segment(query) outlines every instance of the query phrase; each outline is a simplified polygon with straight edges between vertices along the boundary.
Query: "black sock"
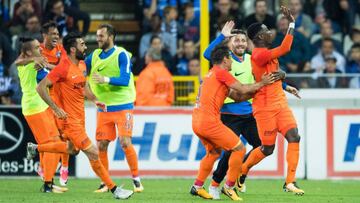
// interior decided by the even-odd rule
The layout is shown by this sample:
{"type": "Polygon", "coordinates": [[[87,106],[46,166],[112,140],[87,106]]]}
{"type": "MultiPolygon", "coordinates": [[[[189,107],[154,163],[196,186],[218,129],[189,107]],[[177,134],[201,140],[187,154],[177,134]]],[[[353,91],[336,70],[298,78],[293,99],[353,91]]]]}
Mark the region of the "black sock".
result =
{"type": "Polygon", "coordinates": [[[246,175],[241,175],[240,180],[240,184],[244,184],[246,177],[246,175]]]}
{"type": "Polygon", "coordinates": [[[114,186],[111,190],[112,193],[114,193],[117,188],[117,186],[114,186]]]}

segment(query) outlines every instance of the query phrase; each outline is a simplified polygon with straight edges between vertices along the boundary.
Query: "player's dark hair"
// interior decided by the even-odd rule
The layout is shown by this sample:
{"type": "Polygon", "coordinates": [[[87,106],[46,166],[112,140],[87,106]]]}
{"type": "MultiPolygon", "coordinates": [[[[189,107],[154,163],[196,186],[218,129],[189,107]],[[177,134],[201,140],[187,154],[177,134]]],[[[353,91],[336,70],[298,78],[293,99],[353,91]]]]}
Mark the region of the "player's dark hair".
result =
{"type": "Polygon", "coordinates": [[[51,27],[52,28],[57,28],[57,23],[53,21],[50,21],[42,25],[41,33],[44,34],[48,34],[48,33],[51,27]]]}
{"type": "Polygon", "coordinates": [[[227,45],[223,43],[221,43],[215,47],[211,53],[211,62],[213,65],[217,64],[221,64],[224,58],[225,57],[229,58],[230,56],[230,51],[227,45]]]}
{"type": "Polygon", "coordinates": [[[31,48],[31,42],[35,40],[34,38],[30,37],[20,37],[19,40],[21,49],[21,53],[25,53],[30,50],[31,50],[32,46],[31,48]]]}
{"type": "Polygon", "coordinates": [[[77,42],[76,40],[80,38],[82,38],[81,34],[76,32],[71,32],[63,38],[63,44],[64,48],[68,55],[69,53],[70,55],[70,48],[72,47],[76,47],[77,42]]]}
{"type": "Polygon", "coordinates": [[[247,36],[250,38],[248,39],[254,40],[258,33],[261,31],[262,27],[262,23],[256,22],[258,23],[254,23],[249,26],[247,30],[247,36]]]}
{"type": "Polygon", "coordinates": [[[114,27],[110,24],[104,23],[106,24],[100,24],[98,28],[99,29],[106,28],[107,33],[110,37],[112,35],[115,42],[116,32],[116,31],[114,27]]]}

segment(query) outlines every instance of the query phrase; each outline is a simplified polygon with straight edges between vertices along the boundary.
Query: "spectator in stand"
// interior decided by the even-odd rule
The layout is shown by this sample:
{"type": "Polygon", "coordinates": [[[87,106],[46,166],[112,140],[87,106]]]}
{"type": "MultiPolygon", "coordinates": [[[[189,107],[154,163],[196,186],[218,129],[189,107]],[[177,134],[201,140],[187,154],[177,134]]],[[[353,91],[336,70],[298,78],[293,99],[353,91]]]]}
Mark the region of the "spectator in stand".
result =
{"type": "MultiPolygon", "coordinates": [[[[172,57],[170,53],[165,49],[162,47],[164,47],[163,43],[161,39],[158,35],[153,35],[150,40],[150,47],[148,48],[152,48],[161,52],[162,61],[166,64],[165,65],[173,75],[174,74],[176,73],[176,69],[174,61],[174,57],[172,57]]],[[[146,57],[142,57],[140,61],[136,68],[133,71],[134,74],[137,75],[142,71],[146,64],[145,62],[146,57]]]]}
{"type": "Polygon", "coordinates": [[[73,31],[78,32],[79,30],[78,24],[78,20],[84,20],[84,22],[82,30],[82,34],[85,35],[88,31],[90,23],[90,19],[88,15],[84,12],[79,11],[75,8],[69,7],[65,8],[63,1],[64,0],[49,0],[47,4],[46,9],[47,13],[45,13],[44,23],[51,21],[55,21],[57,24],[58,29],[61,37],[65,36],[68,33],[73,31]]]}
{"type": "Polygon", "coordinates": [[[244,21],[243,27],[246,29],[252,24],[258,22],[264,24],[268,27],[268,29],[272,31],[273,35],[274,36],[275,36],[276,30],[276,21],[275,17],[269,14],[268,15],[267,0],[255,0],[254,5],[255,9],[255,13],[252,14],[246,17],[244,21]]]}
{"type": "Polygon", "coordinates": [[[336,76],[332,76],[332,74],[338,74],[342,73],[342,71],[338,69],[336,64],[337,60],[335,56],[331,55],[327,55],[326,57],[325,55],[325,68],[323,72],[325,74],[327,74],[327,76],[323,76],[318,78],[318,87],[323,88],[347,88],[348,86],[348,81],[345,79],[347,78],[336,76]]]}
{"type": "Polygon", "coordinates": [[[10,41],[4,34],[0,32],[0,50],[2,50],[2,63],[4,68],[1,72],[6,75],[8,71],[8,69],[13,62],[14,62],[15,58],[15,54],[11,46],[10,41]]]}
{"type": "MultiPolygon", "coordinates": [[[[315,35],[314,34],[313,38],[320,38],[319,39],[312,43],[314,54],[320,49],[322,42],[323,39],[326,38],[331,38],[335,47],[336,51],[337,51],[342,54],[343,53],[343,49],[341,41],[342,40],[341,35],[341,33],[337,33],[335,34],[332,28],[330,20],[327,20],[321,24],[321,31],[320,29],[321,34],[317,36],[315,35]]],[[[311,39],[313,40],[315,39],[311,39]]]]}
{"type": "Polygon", "coordinates": [[[34,14],[38,16],[39,20],[41,17],[41,7],[38,1],[34,0],[19,0],[14,6],[12,22],[11,21],[11,26],[10,30],[12,34],[18,34],[24,31],[25,29],[26,19],[30,17],[30,16],[34,14]]]}
{"type": "Polygon", "coordinates": [[[141,38],[139,48],[139,57],[142,58],[144,57],[147,50],[150,46],[150,39],[151,39],[153,35],[155,35],[159,36],[162,42],[164,43],[163,46],[164,49],[170,52],[170,53],[173,58],[176,54],[177,41],[176,40],[171,34],[167,32],[161,31],[161,21],[160,16],[156,15],[153,15],[151,19],[151,28],[152,26],[151,32],[144,34],[141,38]]]}
{"type": "Polygon", "coordinates": [[[150,48],[146,55],[146,62],[147,66],[140,74],[136,83],[137,92],[135,105],[139,106],[171,106],[174,101],[174,86],[171,75],[170,73],[161,59],[161,52],[158,50],[150,48]]]}
{"type": "Polygon", "coordinates": [[[0,77],[2,77],[6,74],[4,74],[5,68],[3,62],[2,64],[3,51],[0,47],[0,77]]]}
{"type": "Polygon", "coordinates": [[[10,106],[16,104],[12,101],[11,97],[13,96],[14,92],[9,88],[8,90],[2,91],[0,93],[0,105],[5,105],[10,106]]]}
{"type": "MultiPolygon", "coordinates": [[[[285,55],[279,58],[279,62],[281,67],[287,72],[293,72],[291,73],[297,72],[299,62],[309,62],[311,58],[311,48],[310,44],[308,40],[304,35],[297,31],[295,31],[293,35],[294,37],[290,52],[289,52],[285,55]]],[[[275,47],[280,46],[288,30],[289,21],[286,17],[281,17],[278,22],[278,31],[273,42],[273,47],[275,47]]]]}
{"type": "Polygon", "coordinates": [[[321,13],[317,13],[315,18],[314,20],[314,24],[312,34],[319,34],[321,31],[321,26],[324,22],[329,21],[331,22],[331,27],[334,33],[341,33],[341,29],[339,25],[335,22],[326,17],[326,13],[322,12],[321,13]]]}
{"type": "Polygon", "coordinates": [[[4,33],[5,34],[11,39],[11,35],[9,30],[8,27],[11,22],[10,14],[9,13],[9,9],[6,7],[5,6],[4,0],[0,0],[0,32],[4,33]]]}
{"type": "Polygon", "coordinates": [[[224,19],[229,20],[233,20],[238,23],[239,23],[239,19],[237,19],[238,15],[238,10],[232,10],[232,3],[234,3],[230,0],[218,0],[216,6],[216,10],[210,14],[210,34],[211,38],[214,38],[216,35],[216,31],[223,29],[218,27],[220,26],[218,25],[224,24],[224,19]]]}
{"type": "Polygon", "coordinates": [[[328,18],[337,23],[340,27],[342,33],[349,33],[352,25],[354,24],[355,20],[355,6],[350,6],[353,4],[350,4],[349,0],[336,0],[338,1],[330,0],[322,0],[323,2],[323,6],[328,18]]]}
{"type": "Polygon", "coordinates": [[[345,71],[345,58],[338,52],[334,49],[334,44],[332,39],[330,38],[323,38],[321,44],[321,48],[317,54],[311,59],[311,67],[316,70],[315,71],[320,73],[324,71],[325,67],[325,56],[333,55],[336,59],[336,68],[343,72],[345,71]]]}
{"type": "Polygon", "coordinates": [[[344,41],[344,53],[345,55],[349,54],[349,51],[353,44],[358,43],[360,43],[360,26],[358,25],[354,25],[356,26],[353,26],[351,31],[350,34],[345,36],[344,41]]]}
{"type": "Polygon", "coordinates": [[[41,33],[41,27],[39,17],[38,19],[37,15],[33,14],[26,20],[26,26],[25,24],[26,29],[25,32],[20,33],[16,39],[15,48],[16,55],[20,54],[19,53],[20,48],[20,44],[19,39],[22,37],[29,37],[35,39],[36,39],[41,42],[43,41],[43,39],[41,33]]]}
{"type": "Polygon", "coordinates": [[[179,24],[177,20],[178,15],[177,8],[173,6],[166,6],[164,9],[164,16],[161,25],[161,31],[170,33],[175,39],[178,39],[178,36],[179,24]]]}
{"type": "Polygon", "coordinates": [[[354,44],[353,44],[350,50],[348,63],[347,64],[346,69],[346,73],[360,73],[360,43],[356,43],[354,44]]]}
{"type": "Polygon", "coordinates": [[[63,0],[65,7],[65,8],[64,12],[70,16],[73,16],[75,21],[75,25],[78,25],[78,21],[80,20],[83,21],[82,34],[84,36],[88,33],[90,25],[90,18],[89,14],[85,12],[80,10],[79,4],[77,0],[63,0]]]}
{"type": "Polygon", "coordinates": [[[183,49],[182,47],[183,53],[180,53],[179,57],[178,58],[178,62],[176,67],[177,69],[177,75],[189,75],[189,69],[188,65],[189,61],[195,57],[197,57],[197,54],[195,46],[193,41],[189,40],[188,40],[183,43],[183,49]]]}
{"type": "MultiPolygon", "coordinates": [[[[194,12],[194,8],[192,3],[188,3],[183,6],[184,17],[179,21],[181,28],[181,35],[183,36],[183,40],[192,40],[195,44],[196,47],[199,47],[200,29],[200,25],[199,18],[196,18],[194,12]]],[[[182,46],[180,45],[179,45],[180,47],[182,46]]]]}
{"type": "Polygon", "coordinates": [[[191,59],[190,59],[188,63],[189,75],[194,76],[198,76],[200,80],[200,76],[201,70],[200,61],[198,57],[196,57],[191,59]]]}
{"type": "Polygon", "coordinates": [[[306,14],[302,12],[303,5],[301,0],[290,0],[289,2],[289,6],[293,15],[295,19],[295,29],[302,34],[307,38],[310,38],[311,33],[312,35],[313,23],[311,17],[306,14]]]}

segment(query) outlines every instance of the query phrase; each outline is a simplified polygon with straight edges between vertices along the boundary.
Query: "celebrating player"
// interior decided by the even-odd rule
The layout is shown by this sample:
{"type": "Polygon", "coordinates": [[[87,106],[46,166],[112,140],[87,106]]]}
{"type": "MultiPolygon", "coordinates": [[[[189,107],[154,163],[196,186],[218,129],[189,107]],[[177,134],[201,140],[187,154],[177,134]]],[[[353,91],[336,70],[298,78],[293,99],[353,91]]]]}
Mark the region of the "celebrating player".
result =
{"type": "MultiPolygon", "coordinates": [[[[76,148],[81,150],[85,153],[89,160],[93,170],[101,179],[111,191],[116,199],[125,199],[130,197],[133,193],[133,191],[122,189],[121,187],[117,187],[110,177],[108,172],[103,166],[99,159],[97,149],[91,142],[85,131],[84,93],[91,100],[95,101],[96,98],[92,95],[86,83],[86,67],[84,62],[86,46],[84,41],[79,34],[71,33],[63,38],[64,47],[68,56],[63,57],[59,64],[39,83],[37,90],[42,99],[52,108],[58,118],[65,120],[64,127],[64,132],[70,141],[74,144],[76,148]],[[58,82],[61,93],[61,99],[63,102],[63,109],[56,105],[47,92],[47,88],[53,86],[51,85],[58,82]]],[[[30,157],[36,154],[36,150],[40,152],[58,152],[62,153],[67,152],[71,152],[71,146],[61,142],[57,142],[53,143],[36,145],[31,143],[28,144],[28,153],[30,157]]]]}
{"type": "Polygon", "coordinates": [[[229,168],[227,174],[227,180],[222,189],[222,192],[233,200],[241,200],[234,190],[235,182],[240,172],[243,159],[245,152],[245,148],[237,135],[220,121],[220,111],[225,99],[228,95],[233,99],[237,101],[244,101],[252,97],[255,92],[265,85],[273,83],[278,78],[272,75],[264,75],[262,81],[251,85],[244,85],[237,81],[228,71],[231,70],[232,61],[228,47],[225,45],[219,45],[212,51],[211,56],[212,68],[204,79],[202,83],[192,117],[192,126],[195,133],[200,139],[206,150],[206,154],[201,161],[197,177],[191,189],[190,193],[206,199],[211,199],[213,198],[203,187],[204,182],[211,171],[214,163],[220,155],[222,149],[232,152],[229,159],[229,168]]]}
{"type": "MultiPolygon", "coordinates": [[[[36,56],[24,58],[20,56],[16,63],[18,65],[25,65],[30,62],[35,61],[39,68],[44,68],[44,70],[52,70],[60,61],[61,57],[67,55],[63,47],[59,42],[59,32],[57,26],[55,22],[48,22],[43,25],[41,30],[44,41],[40,46],[41,50],[42,57],[36,56]]],[[[69,155],[66,153],[62,153],[61,157],[62,165],[60,169],[60,176],[59,181],[61,186],[66,186],[68,179],[68,173],[69,155]]],[[[49,90],[51,97],[58,107],[62,107],[62,103],[60,99],[58,85],[54,84],[49,90]]],[[[66,137],[63,132],[64,125],[63,121],[59,119],[54,115],[57,127],[63,140],[66,137]]],[[[41,165],[38,170],[38,174],[42,177],[43,175],[43,171],[41,165]]],[[[60,156],[57,156],[56,159],[59,160],[60,156]]],[[[55,161],[56,168],[58,163],[55,161]]],[[[42,73],[47,74],[47,71],[42,73]]]]}
{"type": "MultiPolygon", "coordinates": [[[[41,79],[42,71],[36,71],[34,62],[31,62],[26,65],[18,65],[17,67],[22,93],[23,93],[21,102],[22,112],[38,144],[42,144],[49,143],[60,140],[58,131],[56,127],[52,112],[48,105],[44,102],[36,91],[37,79],[41,79]]],[[[58,159],[55,159],[59,154],[44,152],[39,153],[40,163],[43,167],[43,175],[44,185],[42,191],[47,192],[61,193],[66,190],[60,190],[63,188],[53,186],[52,179],[56,170],[58,159]]],[[[30,38],[21,38],[20,41],[22,42],[21,51],[19,58],[26,59],[33,57],[41,57],[40,50],[40,44],[36,39],[30,38]]]]}
{"type": "MultiPolygon", "coordinates": [[[[131,54],[121,47],[114,46],[115,34],[114,27],[108,24],[99,25],[97,32],[97,40],[99,48],[89,55],[85,60],[88,70],[90,70],[90,79],[89,83],[92,91],[100,102],[106,104],[107,108],[107,113],[98,108],[97,119],[96,139],[98,143],[99,155],[101,162],[107,171],[109,167],[107,149],[110,142],[116,140],[116,128],[117,128],[121,146],[125,155],[133,178],[134,192],[140,192],[144,189],[140,181],[138,169],[138,161],[136,152],[131,140],[133,125],[133,110],[136,93],[134,83],[133,75],[131,71],[131,54]]],[[[95,192],[106,192],[109,190],[103,182],[95,192]]]]}
{"type": "MultiPolygon", "coordinates": [[[[251,60],[251,55],[246,52],[248,44],[247,35],[245,31],[233,29],[235,24],[233,21],[227,21],[222,29],[221,33],[209,46],[204,53],[204,57],[210,61],[210,55],[215,46],[223,42],[227,42],[228,46],[231,51],[232,65],[230,73],[240,82],[243,84],[253,84],[255,81],[252,73],[251,60]]],[[[261,142],[258,133],[255,119],[252,112],[252,99],[241,102],[236,102],[230,98],[226,98],[221,109],[221,121],[237,135],[242,135],[245,139],[252,147],[254,149],[261,145],[261,142]]],[[[209,192],[213,197],[215,199],[220,199],[220,190],[219,186],[226,175],[226,172],[228,168],[228,161],[231,152],[226,151],[220,160],[216,169],[213,174],[213,179],[209,188],[209,192]]],[[[293,87],[290,86],[283,82],[283,89],[297,96],[298,91],[293,87]]],[[[237,185],[242,193],[246,191],[245,184],[237,185]]],[[[285,77],[285,73],[281,71],[277,73],[283,80],[285,77]]],[[[252,150],[244,156],[244,162],[252,151],[252,150]]]]}
{"type": "MultiPolygon", "coordinates": [[[[288,106],[286,97],[282,89],[282,84],[278,81],[262,89],[256,93],[253,101],[254,115],[256,119],[259,133],[262,145],[254,150],[249,156],[242,166],[242,175],[240,178],[240,184],[244,183],[247,174],[250,168],[266,157],[272,154],[275,147],[276,136],[279,131],[288,142],[288,146],[286,158],[288,165],[286,181],[283,187],[284,191],[288,191],[300,195],[305,193],[297,186],[295,181],[295,177],[299,156],[299,148],[300,136],[299,136],[296,122],[291,110],[288,106]]],[[[295,25],[294,18],[286,7],[281,7],[281,12],[290,22],[288,31],[281,45],[273,49],[268,49],[271,45],[272,39],[271,33],[265,25],[260,23],[255,23],[249,26],[247,33],[249,37],[253,42],[255,46],[251,59],[255,80],[260,82],[262,74],[274,72],[279,70],[278,57],[285,55],[290,50],[293,39],[293,34],[295,25]]]]}

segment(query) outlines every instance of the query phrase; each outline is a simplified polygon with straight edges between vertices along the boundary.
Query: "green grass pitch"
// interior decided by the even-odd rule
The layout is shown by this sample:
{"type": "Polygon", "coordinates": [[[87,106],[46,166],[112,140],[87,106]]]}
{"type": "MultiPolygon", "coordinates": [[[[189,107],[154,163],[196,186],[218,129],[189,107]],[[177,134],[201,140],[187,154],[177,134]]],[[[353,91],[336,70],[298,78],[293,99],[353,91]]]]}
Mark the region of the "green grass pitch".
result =
{"type": "MultiPolygon", "coordinates": [[[[246,203],[257,202],[262,203],[277,202],[275,203],[286,202],[303,202],[326,203],[333,202],[360,203],[360,181],[346,181],[342,180],[330,181],[317,181],[299,180],[298,183],[305,191],[305,196],[296,196],[282,191],[283,180],[269,180],[249,179],[247,182],[247,193],[240,195],[246,203]]],[[[116,202],[110,193],[95,194],[93,191],[99,184],[99,180],[95,179],[70,179],[68,185],[69,191],[63,194],[48,194],[40,193],[41,182],[37,179],[0,179],[1,186],[0,189],[0,202],[17,202],[15,203],[36,202],[54,203],[67,202],[82,202],[86,203],[97,202],[116,202]]],[[[193,181],[192,179],[143,179],[142,181],[145,188],[145,192],[135,194],[125,202],[161,203],[160,202],[168,203],[181,202],[205,202],[214,200],[204,200],[198,197],[190,196],[189,189],[193,181]]],[[[124,187],[128,189],[132,187],[130,179],[116,179],[116,183],[125,183],[124,187]]],[[[217,202],[230,202],[232,201],[222,194],[222,200],[217,202]]],[[[208,180],[206,187],[208,186],[208,180]]]]}

